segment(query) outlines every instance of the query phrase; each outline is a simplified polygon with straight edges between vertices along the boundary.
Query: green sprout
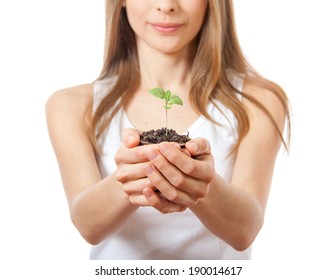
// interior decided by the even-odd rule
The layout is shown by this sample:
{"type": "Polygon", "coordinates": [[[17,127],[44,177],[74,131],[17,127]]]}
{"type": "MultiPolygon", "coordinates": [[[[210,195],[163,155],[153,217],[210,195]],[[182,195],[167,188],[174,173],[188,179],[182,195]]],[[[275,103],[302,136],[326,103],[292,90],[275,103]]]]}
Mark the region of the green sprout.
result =
{"type": "Polygon", "coordinates": [[[165,104],[163,107],[165,108],[166,116],[166,126],[165,130],[167,135],[168,123],[168,109],[171,109],[173,104],[179,105],[183,105],[183,103],[182,99],[178,96],[174,94],[172,94],[170,90],[164,91],[163,89],[159,88],[154,88],[149,90],[149,92],[154,96],[161,99],[164,99],[165,103],[165,104]]]}

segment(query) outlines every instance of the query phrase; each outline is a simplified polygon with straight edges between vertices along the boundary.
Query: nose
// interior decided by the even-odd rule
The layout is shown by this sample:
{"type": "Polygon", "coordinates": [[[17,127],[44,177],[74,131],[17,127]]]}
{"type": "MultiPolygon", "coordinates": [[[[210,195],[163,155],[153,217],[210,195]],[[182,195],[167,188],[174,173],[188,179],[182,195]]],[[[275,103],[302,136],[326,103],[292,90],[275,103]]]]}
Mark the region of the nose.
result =
{"type": "Polygon", "coordinates": [[[171,13],[175,11],[176,11],[176,1],[174,0],[158,0],[156,6],[157,4],[157,11],[164,13],[171,13]]]}

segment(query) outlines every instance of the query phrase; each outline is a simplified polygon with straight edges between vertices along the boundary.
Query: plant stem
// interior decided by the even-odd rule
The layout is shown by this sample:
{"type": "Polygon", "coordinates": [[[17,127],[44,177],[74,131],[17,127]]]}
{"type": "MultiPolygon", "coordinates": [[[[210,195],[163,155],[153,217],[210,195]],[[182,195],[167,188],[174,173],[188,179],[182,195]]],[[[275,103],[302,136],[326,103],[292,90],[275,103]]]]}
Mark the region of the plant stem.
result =
{"type": "MultiPolygon", "coordinates": [[[[166,108],[166,127],[165,131],[166,133],[166,137],[168,134],[168,109],[166,108]]],[[[166,102],[166,107],[168,105],[168,102],[166,102]]]]}

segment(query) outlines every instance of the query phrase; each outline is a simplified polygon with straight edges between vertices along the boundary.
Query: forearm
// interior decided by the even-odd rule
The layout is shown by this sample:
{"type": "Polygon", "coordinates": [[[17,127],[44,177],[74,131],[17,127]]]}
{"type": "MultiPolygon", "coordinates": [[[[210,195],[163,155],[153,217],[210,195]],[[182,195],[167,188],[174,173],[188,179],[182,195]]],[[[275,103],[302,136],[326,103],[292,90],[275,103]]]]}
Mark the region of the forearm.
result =
{"type": "Polygon", "coordinates": [[[201,221],[211,232],[219,237],[238,250],[244,250],[253,242],[263,223],[263,210],[257,199],[250,193],[241,188],[232,185],[226,182],[218,175],[216,175],[210,187],[208,195],[195,206],[191,207],[190,208],[201,221]]]}
{"type": "Polygon", "coordinates": [[[97,244],[120,227],[135,212],[138,207],[131,204],[127,196],[122,189],[121,184],[112,176],[107,177],[91,187],[83,191],[76,196],[70,204],[70,210],[72,221],[86,241],[92,244],[97,244]]]}

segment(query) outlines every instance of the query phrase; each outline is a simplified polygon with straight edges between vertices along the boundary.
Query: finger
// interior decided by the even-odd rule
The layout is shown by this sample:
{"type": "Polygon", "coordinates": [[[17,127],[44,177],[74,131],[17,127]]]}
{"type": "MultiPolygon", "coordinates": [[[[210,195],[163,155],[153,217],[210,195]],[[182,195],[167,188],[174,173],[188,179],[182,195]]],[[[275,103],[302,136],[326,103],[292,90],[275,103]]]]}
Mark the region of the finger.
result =
{"type": "Polygon", "coordinates": [[[197,186],[197,182],[193,181],[192,182],[190,178],[186,178],[185,181],[177,182],[173,182],[179,185],[176,187],[170,180],[174,181],[174,178],[178,178],[176,174],[180,174],[182,173],[178,170],[165,159],[161,156],[163,161],[169,164],[165,164],[161,165],[163,172],[168,175],[164,175],[152,164],[146,164],[144,169],[147,176],[153,186],[158,189],[163,196],[168,200],[175,203],[182,204],[188,206],[195,205],[197,201],[192,194],[184,190],[193,186],[194,191],[200,187],[197,186]],[[189,180],[189,183],[186,181],[189,180]]]}
{"type": "Polygon", "coordinates": [[[117,151],[114,157],[114,159],[117,165],[124,164],[122,163],[131,164],[136,163],[147,162],[148,160],[147,156],[146,155],[148,151],[149,150],[156,146],[155,145],[151,145],[139,146],[132,148],[127,148],[126,146],[122,145],[117,151]]]}
{"type": "Polygon", "coordinates": [[[189,151],[185,149],[183,149],[180,151],[189,157],[191,157],[191,155],[189,151]]]}
{"type": "MultiPolygon", "coordinates": [[[[202,161],[194,158],[189,157],[182,153],[177,149],[167,143],[160,143],[159,146],[159,150],[169,162],[176,166],[180,170],[185,174],[194,178],[207,181],[211,180],[213,173],[213,162],[211,154],[206,154],[202,156],[202,161]]],[[[160,171],[164,172],[163,168],[157,166],[160,171]]]]}
{"type": "Polygon", "coordinates": [[[131,148],[138,146],[140,142],[140,136],[141,132],[142,131],[131,128],[125,128],[122,132],[122,141],[125,145],[126,147],[131,148]]]}
{"type": "Polygon", "coordinates": [[[146,177],[146,175],[144,172],[144,163],[135,163],[133,164],[124,164],[120,165],[114,173],[116,180],[123,184],[129,181],[135,180],[141,178],[146,177]]]}
{"type": "Polygon", "coordinates": [[[162,213],[165,214],[185,211],[187,208],[187,206],[176,203],[174,203],[163,198],[159,194],[155,192],[150,188],[146,188],[143,193],[146,199],[149,204],[150,205],[162,213]]]}
{"type": "Polygon", "coordinates": [[[207,139],[203,138],[196,138],[186,143],[186,149],[188,150],[192,157],[195,157],[206,154],[210,154],[211,152],[211,147],[207,139]]]}
{"type": "Polygon", "coordinates": [[[144,189],[150,187],[152,187],[152,185],[149,179],[147,178],[148,177],[144,178],[133,181],[128,182],[122,185],[122,188],[125,193],[129,196],[130,196],[134,194],[142,194],[144,189]]]}
{"type": "Polygon", "coordinates": [[[151,206],[151,205],[143,194],[144,193],[139,193],[141,194],[136,194],[129,196],[129,199],[130,203],[136,206],[151,206]]]}

